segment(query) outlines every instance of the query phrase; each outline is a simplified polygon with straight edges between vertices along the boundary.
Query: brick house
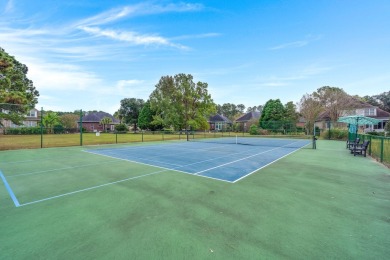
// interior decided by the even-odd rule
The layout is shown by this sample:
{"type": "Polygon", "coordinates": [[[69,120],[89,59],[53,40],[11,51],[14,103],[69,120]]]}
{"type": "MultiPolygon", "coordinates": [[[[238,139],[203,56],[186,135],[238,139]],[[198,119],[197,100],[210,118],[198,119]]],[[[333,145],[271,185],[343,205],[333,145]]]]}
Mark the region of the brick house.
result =
{"type": "Polygon", "coordinates": [[[226,117],[222,115],[217,114],[215,115],[210,117],[208,121],[210,126],[210,130],[213,131],[226,131],[230,126],[230,129],[232,125],[232,121],[226,117]]]}
{"type": "Polygon", "coordinates": [[[91,112],[89,113],[88,113],[82,117],[82,126],[86,131],[91,132],[115,131],[115,125],[119,124],[120,122],[118,119],[114,118],[111,114],[104,112],[91,112]],[[105,125],[105,130],[103,124],[100,123],[101,121],[104,117],[108,117],[113,121],[109,124],[105,125]]]}
{"type": "Polygon", "coordinates": [[[253,123],[256,125],[258,125],[261,114],[261,113],[257,111],[253,111],[245,114],[239,118],[234,121],[238,124],[239,124],[239,131],[244,131],[244,132],[248,131],[251,124],[253,123]]]}

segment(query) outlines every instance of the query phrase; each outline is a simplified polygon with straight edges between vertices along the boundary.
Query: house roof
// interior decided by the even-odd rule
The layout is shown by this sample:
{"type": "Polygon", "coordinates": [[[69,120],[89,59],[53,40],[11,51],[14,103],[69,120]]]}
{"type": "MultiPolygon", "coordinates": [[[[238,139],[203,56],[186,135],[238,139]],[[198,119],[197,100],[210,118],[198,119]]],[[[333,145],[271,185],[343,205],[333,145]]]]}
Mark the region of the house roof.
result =
{"type": "MultiPolygon", "coordinates": [[[[358,109],[375,108],[376,110],[376,115],[374,116],[370,115],[366,117],[369,117],[377,119],[389,119],[390,115],[390,113],[368,103],[357,99],[355,99],[353,106],[355,110],[358,109]]],[[[318,115],[317,120],[324,120],[328,118],[329,118],[329,111],[325,111],[323,112],[318,115]]]]}
{"type": "Polygon", "coordinates": [[[253,119],[259,119],[260,117],[260,112],[256,111],[254,112],[249,112],[237,119],[236,122],[244,122],[249,121],[253,119]]]}
{"type": "Polygon", "coordinates": [[[390,117],[390,113],[379,108],[377,108],[377,113],[376,118],[388,118],[390,117]]]}
{"type": "Polygon", "coordinates": [[[222,115],[218,114],[217,114],[213,116],[212,115],[209,119],[209,122],[221,122],[232,123],[232,121],[226,117],[222,115]]]}
{"type": "Polygon", "coordinates": [[[111,114],[104,112],[91,112],[93,113],[88,113],[88,114],[82,117],[82,122],[100,122],[104,117],[108,117],[112,119],[112,122],[113,124],[120,123],[120,121],[112,116],[111,114]]]}

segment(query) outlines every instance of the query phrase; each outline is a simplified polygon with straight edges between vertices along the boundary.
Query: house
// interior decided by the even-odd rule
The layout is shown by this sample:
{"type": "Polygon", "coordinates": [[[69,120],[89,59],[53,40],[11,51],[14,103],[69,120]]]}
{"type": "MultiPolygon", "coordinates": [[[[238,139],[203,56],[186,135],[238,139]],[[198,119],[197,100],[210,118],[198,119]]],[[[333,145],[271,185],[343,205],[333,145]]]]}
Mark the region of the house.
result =
{"type": "MultiPolygon", "coordinates": [[[[1,123],[0,126],[4,128],[9,128],[28,127],[36,127],[40,125],[41,117],[41,113],[37,109],[33,108],[27,114],[21,125],[17,125],[12,122],[13,121],[1,119],[1,123]]],[[[7,113],[7,111],[3,110],[3,113],[7,113]]]]}
{"type": "Polygon", "coordinates": [[[110,131],[114,131],[115,129],[115,125],[119,124],[121,122],[117,119],[115,118],[110,114],[105,112],[99,111],[101,112],[92,112],[88,113],[82,117],[82,126],[86,131],[91,132],[110,131]],[[111,123],[108,124],[104,126],[101,124],[101,120],[106,117],[107,117],[111,119],[111,123]]]}
{"type": "Polygon", "coordinates": [[[249,112],[245,114],[239,118],[234,121],[238,124],[239,124],[239,131],[248,131],[251,124],[255,124],[258,125],[261,114],[260,112],[256,111],[252,112],[249,112]]]}
{"type": "MultiPolygon", "coordinates": [[[[361,115],[372,118],[377,119],[382,121],[376,125],[367,125],[361,128],[362,131],[367,132],[383,132],[386,124],[389,122],[390,117],[390,113],[368,103],[356,99],[352,107],[352,109],[348,109],[341,112],[341,117],[344,116],[361,115]]],[[[316,126],[323,130],[329,128],[333,127],[329,119],[329,112],[324,112],[319,115],[316,124],[316,126]]],[[[339,124],[341,123],[336,123],[339,124]]]]}
{"type": "Polygon", "coordinates": [[[225,131],[230,128],[231,128],[232,125],[232,121],[226,117],[222,115],[217,114],[215,115],[210,117],[208,121],[210,126],[210,130],[221,131],[225,131]]]}

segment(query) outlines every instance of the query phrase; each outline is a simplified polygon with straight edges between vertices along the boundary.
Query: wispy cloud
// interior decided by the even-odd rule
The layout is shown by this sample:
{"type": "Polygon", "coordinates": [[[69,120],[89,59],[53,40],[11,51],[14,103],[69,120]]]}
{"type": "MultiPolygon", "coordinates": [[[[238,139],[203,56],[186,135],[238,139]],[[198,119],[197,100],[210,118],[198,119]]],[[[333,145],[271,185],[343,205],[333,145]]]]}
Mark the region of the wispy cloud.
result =
{"type": "Polygon", "coordinates": [[[199,11],[203,9],[203,5],[199,4],[183,3],[173,3],[165,5],[157,5],[149,3],[140,3],[140,4],[125,6],[119,8],[115,8],[101,13],[91,17],[78,21],[76,27],[83,26],[92,26],[101,25],[114,22],[123,19],[130,17],[145,15],[158,14],[172,12],[190,12],[199,11]]]}
{"type": "Polygon", "coordinates": [[[14,0],[8,0],[7,4],[5,6],[5,10],[4,8],[5,13],[8,13],[13,11],[14,9],[14,0]]]}
{"type": "Polygon", "coordinates": [[[293,73],[291,75],[283,76],[271,76],[263,78],[258,79],[257,85],[259,86],[270,87],[281,87],[288,86],[292,84],[297,81],[304,80],[311,78],[315,76],[323,74],[333,69],[332,67],[324,66],[320,66],[316,64],[312,64],[304,68],[297,70],[293,73]]]}
{"type": "Polygon", "coordinates": [[[323,37],[319,35],[317,36],[312,36],[310,35],[305,38],[307,39],[302,40],[285,43],[271,47],[270,46],[269,50],[278,50],[292,48],[300,48],[305,46],[309,44],[322,38],[323,37]]]}
{"type": "Polygon", "coordinates": [[[299,48],[305,46],[310,42],[306,41],[294,41],[296,42],[292,42],[279,45],[269,48],[271,50],[276,50],[290,48],[299,48]]]}
{"type": "Polygon", "coordinates": [[[181,40],[194,39],[209,38],[214,37],[218,37],[222,35],[223,34],[217,33],[206,33],[202,34],[186,35],[185,35],[169,38],[172,40],[181,40]]]}
{"type": "Polygon", "coordinates": [[[84,31],[95,36],[107,37],[111,39],[116,40],[127,42],[136,45],[163,45],[177,48],[182,49],[188,49],[188,47],[170,42],[169,40],[163,37],[156,35],[145,35],[139,34],[135,32],[130,32],[110,30],[106,30],[96,27],[88,27],[84,26],[79,28],[84,31]]]}

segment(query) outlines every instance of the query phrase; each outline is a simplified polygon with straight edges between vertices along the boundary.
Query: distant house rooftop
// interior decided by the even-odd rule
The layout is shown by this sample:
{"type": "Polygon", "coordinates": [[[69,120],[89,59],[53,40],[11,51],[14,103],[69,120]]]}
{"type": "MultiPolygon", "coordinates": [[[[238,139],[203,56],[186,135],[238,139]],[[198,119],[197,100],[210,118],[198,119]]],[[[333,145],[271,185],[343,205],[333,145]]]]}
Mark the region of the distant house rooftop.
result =
{"type": "Polygon", "coordinates": [[[256,111],[254,112],[249,112],[237,119],[236,122],[240,123],[241,122],[245,122],[249,121],[253,119],[259,119],[261,114],[259,113],[261,112],[256,111]]]}
{"type": "Polygon", "coordinates": [[[112,124],[119,124],[120,122],[118,119],[114,118],[111,114],[104,112],[91,112],[82,117],[82,121],[85,122],[100,122],[104,117],[108,117],[112,119],[112,124]]]}

